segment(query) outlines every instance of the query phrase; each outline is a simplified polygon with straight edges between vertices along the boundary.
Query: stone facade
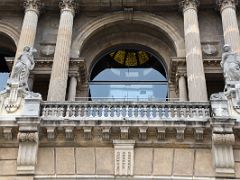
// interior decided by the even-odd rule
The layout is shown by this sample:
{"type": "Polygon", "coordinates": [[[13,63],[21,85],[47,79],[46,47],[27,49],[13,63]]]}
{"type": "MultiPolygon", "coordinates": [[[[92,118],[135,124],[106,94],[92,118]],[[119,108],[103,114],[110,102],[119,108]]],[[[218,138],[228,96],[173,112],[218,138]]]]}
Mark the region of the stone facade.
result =
{"type": "Polygon", "coordinates": [[[225,43],[231,45],[235,59],[239,58],[240,46],[238,6],[238,0],[192,0],[172,1],[168,0],[158,1],[126,1],[44,0],[1,0],[0,5],[0,59],[6,63],[10,73],[16,66],[16,62],[24,52],[24,47],[28,46],[38,49],[34,58],[35,66],[28,78],[28,89],[16,82],[9,81],[5,89],[0,94],[0,180],[87,179],[199,179],[240,179],[240,148],[239,144],[240,98],[240,81],[224,81],[222,69],[220,63],[223,53],[222,48],[225,43]],[[165,102],[155,101],[136,102],[132,101],[119,102],[113,101],[88,101],[89,82],[93,67],[107,51],[122,46],[142,48],[160,59],[167,73],[169,100],[165,102]]]}

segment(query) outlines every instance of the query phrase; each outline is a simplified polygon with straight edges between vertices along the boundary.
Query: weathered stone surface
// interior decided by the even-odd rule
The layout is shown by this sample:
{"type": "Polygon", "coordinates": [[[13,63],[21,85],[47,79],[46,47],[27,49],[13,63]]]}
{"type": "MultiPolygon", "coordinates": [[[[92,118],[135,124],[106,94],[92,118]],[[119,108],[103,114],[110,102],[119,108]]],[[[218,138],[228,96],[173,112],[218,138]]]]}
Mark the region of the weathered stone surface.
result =
{"type": "Polygon", "coordinates": [[[238,162],[240,162],[240,150],[238,149],[237,149],[233,151],[234,153],[234,160],[238,162]]]}
{"type": "Polygon", "coordinates": [[[0,175],[16,175],[16,160],[1,160],[0,163],[0,175]]]}
{"type": "Polygon", "coordinates": [[[211,150],[205,149],[198,149],[197,151],[196,149],[195,164],[195,176],[214,176],[215,174],[215,169],[214,171],[213,166],[211,150]]]}
{"type": "Polygon", "coordinates": [[[38,154],[36,170],[36,174],[54,174],[54,148],[40,148],[38,154]]]}
{"type": "Polygon", "coordinates": [[[137,175],[150,175],[152,174],[152,170],[153,154],[153,149],[151,148],[136,148],[135,151],[135,157],[134,170],[134,174],[137,175]]]}
{"type": "Polygon", "coordinates": [[[235,163],[235,168],[236,178],[239,178],[240,180],[240,163],[235,163]]]}
{"type": "Polygon", "coordinates": [[[74,152],[74,148],[56,148],[56,173],[59,174],[75,174],[75,161],[74,152]]]}
{"type": "Polygon", "coordinates": [[[114,174],[114,152],[113,148],[96,148],[96,174],[106,174],[110,175],[114,174]]]}
{"type": "Polygon", "coordinates": [[[11,160],[17,159],[18,148],[0,148],[0,160],[5,159],[9,159],[7,160],[13,159],[11,160]]]}
{"type": "Polygon", "coordinates": [[[174,149],[166,148],[156,148],[154,149],[153,166],[153,175],[171,175],[172,171],[173,157],[173,153],[174,149]]]}
{"type": "Polygon", "coordinates": [[[33,180],[33,176],[3,176],[5,177],[0,177],[0,180],[33,180]]]}
{"type": "Polygon", "coordinates": [[[77,174],[95,174],[95,152],[94,148],[76,148],[76,164],[77,174]]]}
{"type": "Polygon", "coordinates": [[[174,160],[173,174],[175,175],[188,176],[192,176],[193,174],[193,168],[194,154],[194,150],[190,149],[175,149],[174,160]]]}

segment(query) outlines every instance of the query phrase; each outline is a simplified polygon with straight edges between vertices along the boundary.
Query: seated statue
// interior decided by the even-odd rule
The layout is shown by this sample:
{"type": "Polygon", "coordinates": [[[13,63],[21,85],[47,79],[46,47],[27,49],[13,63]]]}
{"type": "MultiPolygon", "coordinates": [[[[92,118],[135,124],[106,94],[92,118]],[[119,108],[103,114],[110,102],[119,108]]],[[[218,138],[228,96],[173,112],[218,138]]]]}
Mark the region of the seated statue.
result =
{"type": "Polygon", "coordinates": [[[223,50],[224,52],[222,56],[221,66],[223,69],[224,76],[225,80],[225,82],[227,85],[229,81],[240,81],[240,55],[239,57],[236,53],[232,52],[230,45],[226,44],[225,46],[224,44],[223,50]]]}
{"type": "Polygon", "coordinates": [[[11,77],[10,78],[8,82],[8,84],[15,83],[19,83],[19,87],[23,87],[27,90],[29,90],[27,81],[28,81],[29,74],[30,70],[31,70],[34,68],[35,64],[33,56],[33,53],[36,52],[36,49],[26,46],[23,50],[23,52],[17,60],[13,68],[11,77]]]}

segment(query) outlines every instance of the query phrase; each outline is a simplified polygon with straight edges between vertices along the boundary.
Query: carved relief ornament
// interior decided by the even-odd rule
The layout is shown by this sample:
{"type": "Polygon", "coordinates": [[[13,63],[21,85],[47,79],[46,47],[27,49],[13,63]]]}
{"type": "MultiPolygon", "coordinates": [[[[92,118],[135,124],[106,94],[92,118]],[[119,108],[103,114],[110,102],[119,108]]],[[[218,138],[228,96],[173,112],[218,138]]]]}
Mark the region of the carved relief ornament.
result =
{"type": "Polygon", "coordinates": [[[38,138],[38,133],[36,132],[22,132],[18,133],[18,134],[17,138],[19,142],[38,142],[39,136],[38,138]]]}
{"type": "Polygon", "coordinates": [[[217,3],[219,7],[220,11],[221,11],[226,8],[235,8],[238,3],[238,0],[217,0],[217,3]]]}
{"type": "Polygon", "coordinates": [[[59,6],[61,10],[61,12],[66,11],[71,11],[74,15],[76,8],[77,10],[77,4],[75,0],[61,0],[59,4],[59,6]]]}
{"type": "Polygon", "coordinates": [[[180,5],[180,8],[184,11],[186,11],[188,9],[196,9],[197,11],[197,7],[198,7],[200,3],[199,0],[185,0],[181,1],[179,5],[180,5]]]}
{"type": "Polygon", "coordinates": [[[212,139],[215,145],[216,144],[226,144],[230,145],[234,144],[235,140],[235,138],[234,134],[213,134],[212,139]]]}
{"type": "Polygon", "coordinates": [[[25,11],[30,11],[28,10],[33,11],[34,11],[38,14],[43,4],[42,4],[40,0],[24,0],[23,5],[25,9],[25,11]]]}

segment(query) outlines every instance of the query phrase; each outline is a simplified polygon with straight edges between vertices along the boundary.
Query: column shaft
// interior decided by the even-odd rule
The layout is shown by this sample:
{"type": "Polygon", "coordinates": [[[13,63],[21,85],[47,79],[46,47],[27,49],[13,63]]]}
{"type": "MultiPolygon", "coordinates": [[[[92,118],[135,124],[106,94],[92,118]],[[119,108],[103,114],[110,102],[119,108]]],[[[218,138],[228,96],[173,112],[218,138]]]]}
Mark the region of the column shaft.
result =
{"type": "Polygon", "coordinates": [[[71,41],[72,37],[73,19],[73,12],[69,9],[63,9],[61,13],[60,21],[57,40],[55,52],[54,57],[52,70],[49,88],[48,95],[48,100],[51,101],[64,101],[65,99],[67,86],[68,74],[69,65],[70,53],[71,41]]]}
{"type": "Polygon", "coordinates": [[[230,45],[233,51],[239,54],[240,56],[240,38],[238,25],[236,15],[236,11],[234,2],[229,0],[224,3],[225,2],[222,2],[221,9],[222,23],[223,27],[223,31],[225,43],[230,45]]]}
{"type": "Polygon", "coordinates": [[[76,77],[72,76],[71,78],[70,76],[70,81],[68,93],[68,101],[75,101],[76,94],[77,82],[77,81],[76,77]]]}
{"type": "Polygon", "coordinates": [[[37,28],[38,19],[39,11],[42,5],[40,1],[41,0],[24,0],[25,13],[23,21],[22,26],[21,32],[19,40],[17,47],[17,50],[15,56],[14,64],[15,66],[16,59],[22,54],[24,47],[29,46],[29,47],[33,47],[35,39],[37,28]]]}
{"type": "Polygon", "coordinates": [[[187,1],[183,1],[184,5],[185,6],[183,10],[184,18],[184,23],[185,43],[186,53],[187,75],[188,84],[189,100],[192,101],[196,101],[194,102],[201,101],[206,101],[208,100],[207,96],[207,92],[206,83],[203,64],[202,57],[202,52],[201,48],[200,37],[198,21],[196,2],[196,0],[185,0],[187,1]]]}
{"type": "Polygon", "coordinates": [[[26,11],[23,22],[21,33],[19,41],[17,48],[17,50],[16,54],[15,59],[19,57],[23,51],[23,48],[26,46],[33,47],[35,39],[37,27],[38,19],[38,15],[36,11],[32,10],[26,10],[26,11]]]}
{"type": "Polygon", "coordinates": [[[179,78],[179,83],[178,81],[179,85],[179,100],[182,101],[187,101],[187,93],[186,80],[184,76],[182,74],[179,78]]]}

